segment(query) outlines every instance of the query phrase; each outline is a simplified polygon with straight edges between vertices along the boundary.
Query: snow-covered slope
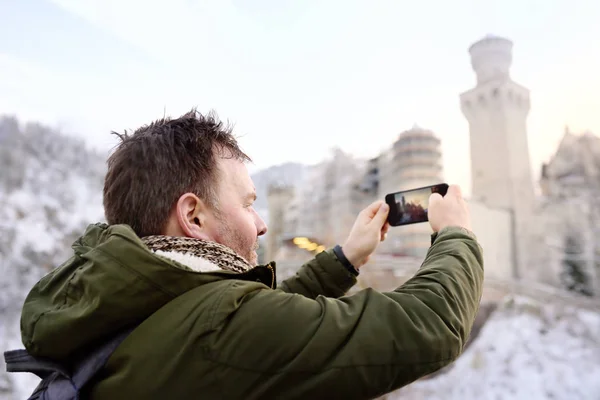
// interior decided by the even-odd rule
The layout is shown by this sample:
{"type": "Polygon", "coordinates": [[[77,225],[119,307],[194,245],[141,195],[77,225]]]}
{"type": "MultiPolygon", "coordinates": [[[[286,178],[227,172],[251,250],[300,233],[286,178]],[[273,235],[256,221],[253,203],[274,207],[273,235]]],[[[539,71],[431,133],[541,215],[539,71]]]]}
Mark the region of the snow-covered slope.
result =
{"type": "MultiPolygon", "coordinates": [[[[103,220],[102,197],[105,157],[86,149],[83,142],[38,125],[21,126],[14,118],[0,118],[0,322],[0,351],[22,347],[19,330],[19,311],[27,292],[41,276],[68,258],[73,240],[80,235],[88,224],[103,220]]],[[[3,365],[0,369],[0,400],[24,399],[33,389],[37,381],[33,375],[21,374],[6,374],[3,365]]]]}
{"type": "Polygon", "coordinates": [[[418,381],[394,394],[390,399],[499,400],[519,399],[532,400],[600,400],[600,314],[563,305],[558,302],[542,304],[524,297],[511,297],[504,302],[490,318],[474,342],[446,373],[433,378],[418,381]]]}

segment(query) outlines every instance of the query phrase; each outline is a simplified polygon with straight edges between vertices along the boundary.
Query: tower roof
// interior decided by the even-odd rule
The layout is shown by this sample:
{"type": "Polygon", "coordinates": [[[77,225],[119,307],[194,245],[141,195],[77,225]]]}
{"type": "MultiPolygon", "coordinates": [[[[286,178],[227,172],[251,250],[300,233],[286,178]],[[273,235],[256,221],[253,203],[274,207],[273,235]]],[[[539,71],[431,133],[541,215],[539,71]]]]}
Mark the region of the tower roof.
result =
{"type": "Polygon", "coordinates": [[[506,38],[499,36],[491,34],[487,34],[481,39],[473,43],[469,48],[469,52],[472,53],[473,50],[483,46],[496,45],[504,45],[508,44],[512,47],[513,42],[506,38]]]}
{"type": "Polygon", "coordinates": [[[487,35],[482,39],[474,43],[469,47],[469,51],[471,58],[471,65],[476,74],[478,84],[493,80],[505,80],[510,78],[510,69],[512,62],[512,53],[513,43],[508,39],[493,35],[487,35]]]}
{"type": "Polygon", "coordinates": [[[437,138],[436,136],[431,130],[421,127],[415,123],[412,128],[401,132],[398,138],[417,137],[432,137],[437,138]]]}

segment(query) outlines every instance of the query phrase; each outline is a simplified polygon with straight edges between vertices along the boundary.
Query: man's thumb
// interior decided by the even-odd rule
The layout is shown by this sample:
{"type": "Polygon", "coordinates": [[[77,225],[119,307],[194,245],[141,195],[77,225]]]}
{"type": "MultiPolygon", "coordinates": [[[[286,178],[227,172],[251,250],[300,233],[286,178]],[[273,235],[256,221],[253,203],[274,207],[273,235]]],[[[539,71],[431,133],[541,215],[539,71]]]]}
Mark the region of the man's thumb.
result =
{"type": "Polygon", "coordinates": [[[389,211],[389,205],[386,203],[382,203],[373,219],[376,223],[382,227],[385,223],[387,219],[389,211]]]}
{"type": "Polygon", "coordinates": [[[435,204],[442,200],[444,198],[438,193],[432,193],[429,198],[429,206],[430,208],[432,204],[435,204]]]}

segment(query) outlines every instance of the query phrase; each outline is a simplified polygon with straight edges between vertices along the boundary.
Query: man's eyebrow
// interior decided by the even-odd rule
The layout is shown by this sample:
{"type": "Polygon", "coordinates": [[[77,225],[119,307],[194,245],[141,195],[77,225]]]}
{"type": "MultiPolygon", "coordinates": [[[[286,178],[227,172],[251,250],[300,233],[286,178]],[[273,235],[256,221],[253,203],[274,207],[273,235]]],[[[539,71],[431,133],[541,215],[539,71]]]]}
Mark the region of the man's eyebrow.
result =
{"type": "Polygon", "coordinates": [[[246,199],[254,201],[256,201],[257,197],[257,195],[255,191],[254,191],[252,192],[251,192],[246,195],[246,199]]]}

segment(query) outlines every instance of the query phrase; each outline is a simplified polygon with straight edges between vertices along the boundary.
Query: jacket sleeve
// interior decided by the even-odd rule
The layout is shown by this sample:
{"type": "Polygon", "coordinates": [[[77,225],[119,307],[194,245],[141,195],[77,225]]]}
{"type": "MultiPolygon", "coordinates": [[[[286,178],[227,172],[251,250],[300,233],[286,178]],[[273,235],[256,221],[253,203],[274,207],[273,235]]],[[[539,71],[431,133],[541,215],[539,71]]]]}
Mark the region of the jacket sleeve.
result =
{"type": "Polygon", "coordinates": [[[303,399],[310,398],[331,398],[360,399],[373,398],[392,391],[447,365],[460,355],[469,336],[482,295],[483,267],[482,251],[473,235],[457,227],[441,231],[416,275],[395,291],[383,293],[368,289],[351,296],[336,299],[319,296],[314,299],[275,290],[258,290],[248,294],[233,316],[216,326],[218,341],[210,346],[209,358],[216,364],[228,370],[223,374],[229,382],[252,381],[252,387],[227,386],[226,397],[303,399]]]}
{"type": "Polygon", "coordinates": [[[331,249],[320,253],[314,258],[302,266],[294,276],[284,281],[278,286],[283,292],[299,294],[309,298],[314,299],[321,295],[327,297],[337,298],[346,294],[350,288],[356,284],[357,280],[355,276],[346,269],[336,256],[331,249]]]}

